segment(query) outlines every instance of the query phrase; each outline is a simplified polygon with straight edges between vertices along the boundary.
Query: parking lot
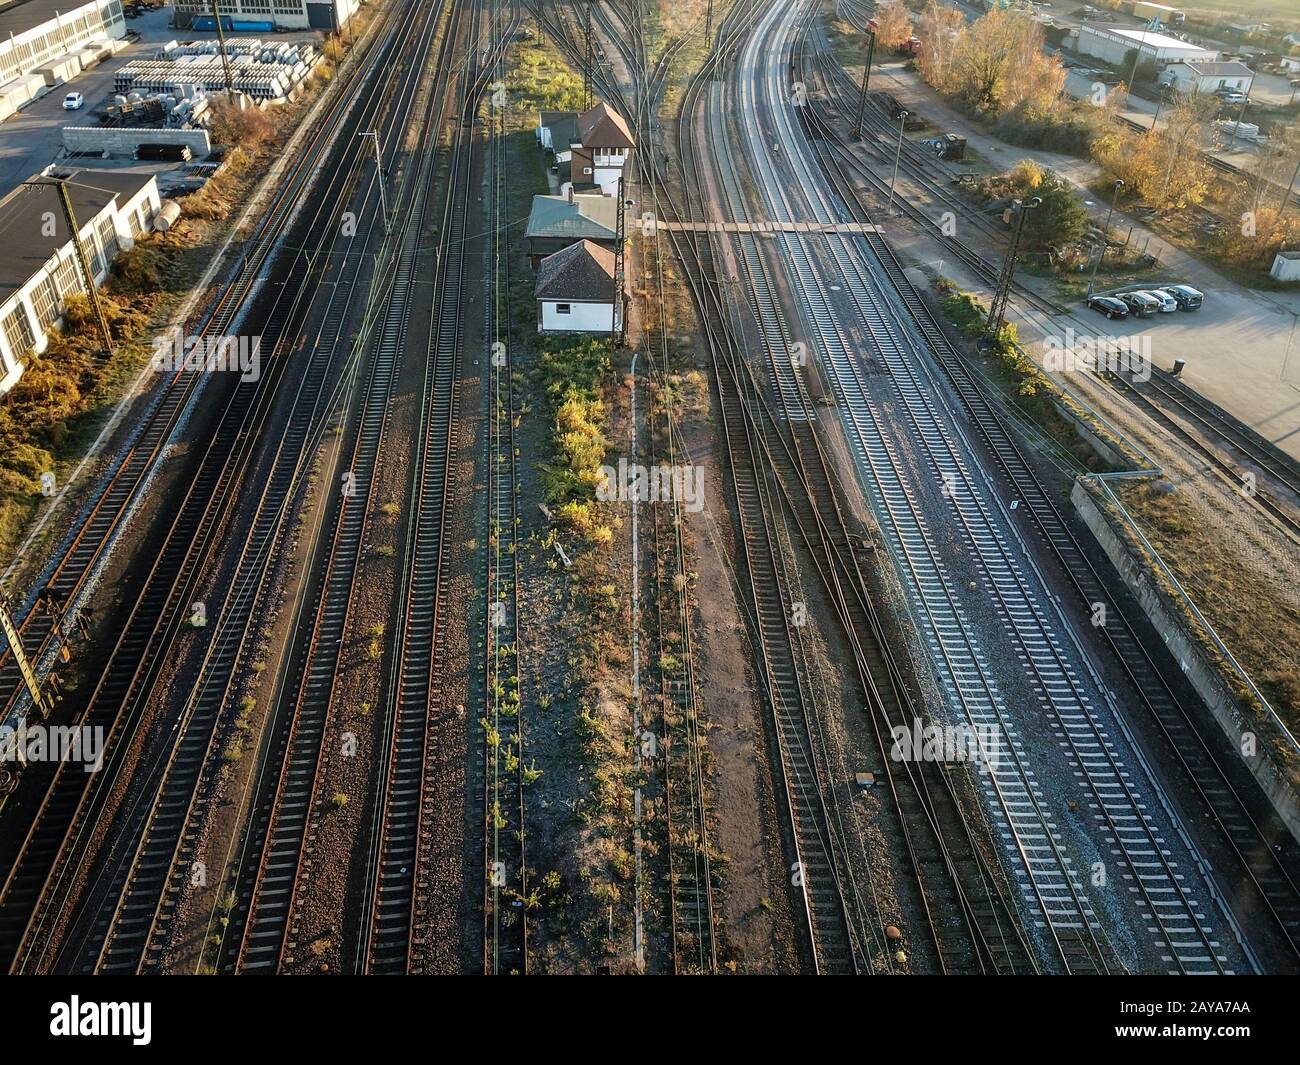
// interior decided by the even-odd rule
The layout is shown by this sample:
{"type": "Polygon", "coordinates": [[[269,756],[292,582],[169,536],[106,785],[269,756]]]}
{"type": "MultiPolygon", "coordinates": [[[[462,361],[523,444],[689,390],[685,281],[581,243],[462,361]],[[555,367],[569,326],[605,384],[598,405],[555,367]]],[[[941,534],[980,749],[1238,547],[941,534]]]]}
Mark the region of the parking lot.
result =
{"type": "MultiPolygon", "coordinates": [[[[173,40],[190,41],[216,38],[215,32],[178,31],[169,25],[173,9],[165,7],[128,20],[128,31],[136,37],[126,50],[46,94],[0,124],[0,195],[4,195],[20,183],[61,158],[63,153],[62,128],[67,124],[97,124],[92,113],[113,90],[114,72],[131,60],[150,57],[164,44],[173,40]],[[63,100],[69,91],[81,92],[85,98],[85,105],[78,111],[64,111],[63,100]]],[[[277,41],[320,40],[323,34],[314,31],[267,35],[277,41]]],[[[91,160],[92,165],[132,165],[128,159],[104,164],[91,160]]],[[[88,165],[86,160],[80,160],[79,165],[88,165]]]]}
{"type": "Polygon", "coordinates": [[[1157,313],[1147,318],[1110,319],[1079,303],[1075,319],[1088,324],[1092,334],[1138,339],[1149,336],[1149,349],[1153,364],[1168,371],[1179,358],[1185,361],[1182,376],[1187,384],[1229,411],[1290,454],[1300,459],[1300,316],[1300,296],[1263,293],[1170,275],[1157,281],[1106,292],[1156,288],[1163,283],[1187,283],[1204,293],[1204,304],[1198,310],[1157,313]]]}

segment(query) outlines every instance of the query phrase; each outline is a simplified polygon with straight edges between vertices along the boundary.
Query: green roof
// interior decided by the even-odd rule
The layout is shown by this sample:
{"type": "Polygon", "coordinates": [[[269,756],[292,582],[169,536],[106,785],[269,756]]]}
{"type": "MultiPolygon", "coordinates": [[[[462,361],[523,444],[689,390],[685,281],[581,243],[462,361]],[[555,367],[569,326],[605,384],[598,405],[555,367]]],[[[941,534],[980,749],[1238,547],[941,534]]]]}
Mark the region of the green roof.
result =
{"type": "Polygon", "coordinates": [[[525,235],[529,238],[554,238],[602,240],[614,240],[617,236],[617,202],[615,198],[593,195],[576,195],[571,202],[566,196],[538,195],[533,198],[525,235]]]}

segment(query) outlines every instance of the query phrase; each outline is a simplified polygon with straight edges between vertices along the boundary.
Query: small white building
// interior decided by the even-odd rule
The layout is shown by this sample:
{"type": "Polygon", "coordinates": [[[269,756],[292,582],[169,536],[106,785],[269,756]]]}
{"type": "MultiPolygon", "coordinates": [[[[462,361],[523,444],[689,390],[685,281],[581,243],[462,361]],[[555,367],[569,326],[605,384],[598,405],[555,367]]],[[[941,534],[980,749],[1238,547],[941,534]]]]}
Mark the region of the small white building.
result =
{"type": "Polygon", "coordinates": [[[535,292],[539,333],[588,333],[609,334],[622,324],[623,300],[615,297],[615,253],[588,240],[583,240],[544,258],[539,265],[535,292]]]}
{"type": "Polygon", "coordinates": [[[568,162],[569,182],[562,181],[562,191],[596,191],[608,196],[616,194],[619,180],[624,172],[635,144],[628,126],[621,116],[602,101],[585,112],[540,112],[536,137],[542,146],[554,152],[557,166],[568,162]]]}
{"type": "Polygon", "coordinates": [[[1300,250],[1279,251],[1270,270],[1270,276],[1279,281],[1300,281],[1300,250]]]}
{"type": "Polygon", "coordinates": [[[1167,69],[1168,82],[1180,92],[1212,94],[1221,90],[1233,90],[1248,94],[1253,83],[1254,73],[1245,64],[1235,61],[1220,61],[1210,62],[1189,61],[1171,64],[1167,69]]]}
{"type": "MultiPolygon", "coordinates": [[[[46,350],[48,330],[59,322],[70,293],[86,291],[57,190],[52,183],[19,186],[0,201],[0,304],[0,395],[8,391],[22,377],[28,357],[46,350]]],[[[96,283],[101,285],[118,251],[131,248],[137,236],[149,230],[161,203],[153,174],[106,171],[66,173],[69,196],[96,283]]],[[[40,182],[43,174],[30,180],[40,182]]]]}
{"type": "Polygon", "coordinates": [[[1136,28],[1131,29],[1105,25],[1084,24],[1080,27],[1077,49],[1082,54],[1092,56],[1112,65],[1121,65],[1132,50],[1137,49],[1144,60],[1151,60],[1163,66],[1182,61],[1212,62],[1218,58],[1217,53],[1150,29],[1136,28]]]}

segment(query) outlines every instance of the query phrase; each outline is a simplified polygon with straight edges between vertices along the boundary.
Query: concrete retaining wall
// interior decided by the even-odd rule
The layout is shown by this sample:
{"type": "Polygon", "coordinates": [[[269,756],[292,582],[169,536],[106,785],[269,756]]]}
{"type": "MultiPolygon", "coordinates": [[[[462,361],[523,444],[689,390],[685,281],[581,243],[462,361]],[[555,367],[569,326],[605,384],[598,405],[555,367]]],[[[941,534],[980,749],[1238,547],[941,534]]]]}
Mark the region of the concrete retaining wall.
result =
{"type": "Polygon", "coordinates": [[[1062,418],[1071,424],[1077,435],[1094,454],[1113,469],[1127,469],[1131,467],[1131,463],[1127,458],[1108,443],[1099,435],[1091,424],[1077,415],[1068,404],[1059,399],[1054,399],[1053,403],[1062,418]]]}
{"type": "Polygon", "coordinates": [[[1212,660],[1191,632],[1187,623],[1168,600],[1149,571],[1147,562],[1134,554],[1125,539],[1121,537],[1082,480],[1076,480],[1071,496],[1074,506],[1150,619],[1194,688],[1205,702],[1237,752],[1241,752],[1244,734],[1250,733],[1258,737],[1255,755],[1243,759],[1292,835],[1300,841],[1300,798],[1267,749],[1258,722],[1239,703],[1212,660]]]}
{"type": "Polygon", "coordinates": [[[144,144],[188,145],[195,159],[205,158],[211,151],[210,135],[205,129],[176,129],[65,127],[63,131],[64,148],[70,152],[96,152],[116,156],[134,157],[137,146],[144,144]]]}

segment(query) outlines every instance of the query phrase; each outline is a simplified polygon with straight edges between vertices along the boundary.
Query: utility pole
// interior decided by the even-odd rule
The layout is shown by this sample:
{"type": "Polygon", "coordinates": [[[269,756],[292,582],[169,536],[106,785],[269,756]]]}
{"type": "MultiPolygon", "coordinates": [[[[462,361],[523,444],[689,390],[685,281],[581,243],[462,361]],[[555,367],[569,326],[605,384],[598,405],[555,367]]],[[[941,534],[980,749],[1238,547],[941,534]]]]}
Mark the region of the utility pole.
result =
{"type": "Polygon", "coordinates": [[[896,180],[901,156],[901,147],[905,122],[910,113],[906,110],[901,110],[899,116],[899,127],[895,161],[890,184],[887,213],[892,214],[892,205],[896,180]]]}
{"type": "Polygon", "coordinates": [[[47,181],[34,181],[23,183],[35,187],[54,185],[57,190],[64,219],[69,231],[87,295],[104,346],[106,359],[111,357],[113,352],[111,331],[100,298],[93,270],[80,235],[80,231],[67,187],[66,179],[50,176],[47,181]]]}
{"type": "Polygon", "coordinates": [[[378,184],[382,215],[386,234],[390,233],[390,228],[383,167],[377,130],[359,132],[358,136],[362,138],[371,138],[373,145],[377,170],[376,179],[378,184]]]}
{"type": "Polygon", "coordinates": [[[614,291],[611,324],[611,350],[624,339],[624,323],[622,319],[625,265],[624,254],[624,245],[627,238],[626,227],[627,206],[624,196],[624,178],[620,173],[617,186],[617,201],[614,291]]]}
{"type": "Polygon", "coordinates": [[[1145,43],[1146,33],[1153,29],[1158,29],[1160,25],[1159,15],[1145,24],[1139,39],[1139,44],[1135,50],[1135,57],[1127,87],[1131,93],[1136,77],[1136,71],[1142,57],[1142,47],[1145,43]]]}
{"type": "Polygon", "coordinates": [[[996,337],[1004,324],[1009,295],[1013,280],[1015,264],[1026,218],[1029,211],[1041,205],[1042,201],[1040,197],[1035,197],[1025,202],[1015,201],[1016,219],[1011,241],[991,304],[987,324],[987,330],[990,336],[996,337]]]}
{"type": "Polygon", "coordinates": [[[869,77],[871,70],[876,40],[876,34],[872,31],[869,35],[868,50],[864,70],[856,120],[852,132],[853,139],[861,139],[861,134],[868,94],[869,77]]]}
{"type": "Polygon", "coordinates": [[[39,680],[23,648],[19,632],[14,622],[7,604],[0,603],[0,626],[7,640],[24,683],[33,701],[42,718],[47,717],[52,707],[52,702],[42,690],[39,680]]]}
{"type": "Polygon", "coordinates": [[[708,47],[712,37],[713,0],[708,0],[706,18],[706,48],[708,47]]]}
{"type": "Polygon", "coordinates": [[[1298,177],[1300,179],[1300,158],[1297,158],[1297,165],[1280,206],[1278,216],[1280,220],[1287,208],[1298,177]]]}
{"type": "Polygon", "coordinates": [[[1125,184],[1124,180],[1117,178],[1114,184],[1111,202],[1102,236],[1101,250],[1097,260],[1094,264],[1088,287],[1088,295],[1092,294],[1098,269],[1104,259],[1107,249],[1108,237],[1111,220],[1119,192],[1125,184]]]}
{"type": "Polygon", "coordinates": [[[218,39],[228,99],[230,103],[234,105],[234,94],[232,77],[229,59],[227,54],[223,27],[220,13],[218,11],[217,0],[210,0],[210,6],[213,14],[215,27],[218,39]]]}
{"type": "Polygon", "coordinates": [[[1229,152],[1235,150],[1235,144],[1241,123],[1244,116],[1244,112],[1250,101],[1247,95],[1240,106],[1238,115],[1233,127],[1233,131],[1228,148],[1229,152]]]}

